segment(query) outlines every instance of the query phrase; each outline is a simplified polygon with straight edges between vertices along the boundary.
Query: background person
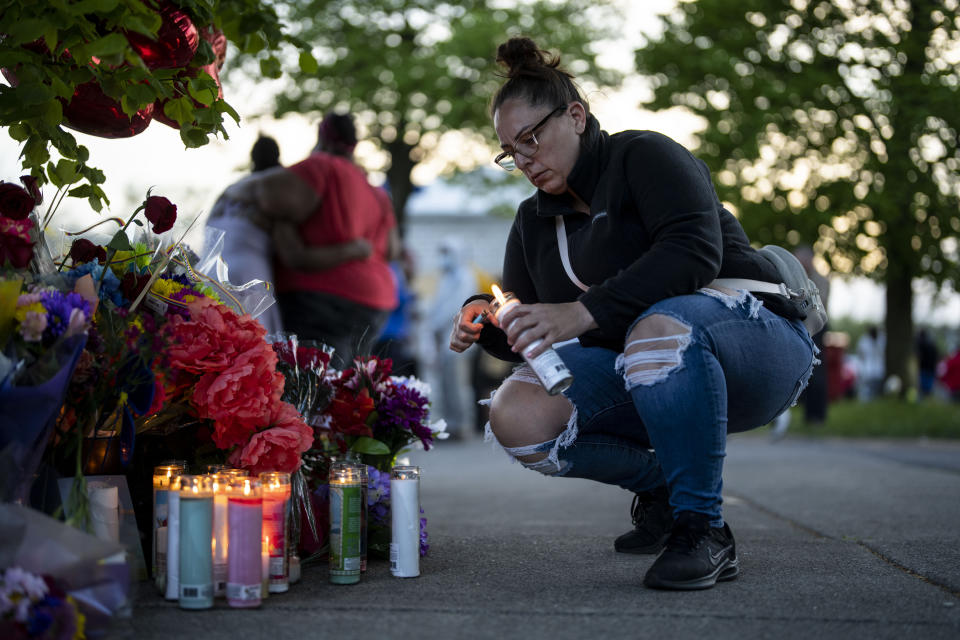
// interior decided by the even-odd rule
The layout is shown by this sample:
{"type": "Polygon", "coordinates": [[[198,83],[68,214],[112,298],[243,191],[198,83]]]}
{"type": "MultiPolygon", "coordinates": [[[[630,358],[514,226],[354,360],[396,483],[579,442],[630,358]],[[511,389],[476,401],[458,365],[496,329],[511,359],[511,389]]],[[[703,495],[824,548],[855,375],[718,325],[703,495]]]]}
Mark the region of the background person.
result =
{"type": "Polygon", "coordinates": [[[940,356],[936,343],[926,328],[921,328],[916,338],[916,353],[918,364],[918,389],[920,397],[926,397],[932,394],[936,380],[936,371],[940,356]]]}
{"type": "Polygon", "coordinates": [[[275,268],[279,307],[285,329],[304,339],[321,341],[335,348],[332,365],[339,368],[349,367],[355,355],[367,355],[391,310],[397,306],[396,287],[388,262],[399,256],[400,245],[391,203],[383,190],[370,185],[363,170],[353,162],[353,151],[357,143],[355,126],[350,115],[330,113],[320,122],[317,146],[307,158],[287,169],[277,168],[262,172],[228,189],[225,195],[234,200],[253,203],[269,221],[276,250],[275,268]],[[370,255],[331,266],[313,248],[352,242],[369,245],[370,255]]]}
{"type": "Polygon", "coordinates": [[[863,401],[869,401],[882,395],[885,375],[885,365],[884,360],[885,340],[883,336],[875,325],[871,325],[858,341],[856,351],[858,359],[858,400],[863,401]]]}
{"type": "Polygon", "coordinates": [[[471,381],[471,363],[464,358],[458,357],[448,349],[450,324],[459,311],[463,300],[477,291],[477,280],[472,269],[465,262],[464,247],[458,239],[449,237],[442,239],[438,249],[440,275],[424,319],[433,342],[433,374],[436,380],[433,390],[438,391],[434,406],[438,416],[447,422],[446,430],[455,438],[466,438],[473,433],[474,411],[474,399],[471,381]]]}
{"type": "Polygon", "coordinates": [[[507,70],[507,79],[494,98],[491,111],[503,152],[494,160],[504,168],[519,168],[538,191],[520,204],[506,247],[502,284],[522,301],[505,333],[496,323],[474,324],[471,320],[488,306],[486,297],[468,300],[455,321],[450,347],[459,353],[477,341],[500,358],[516,361],[535,339],[543,343],[528,354],[535,357],[547,345],[580,338],[556,348],[575,379],[563,396],[548,396],[526,367],[519,368],[501,386],[491,402],[490,425],[499,442],[524,465],[547,475],[587,478],[623,487],[634,493],[634,529],[616,540],[616,550],[660,554],[646,573],[644,584],[654,588],[698,589],[736,578],[739,568],[733,535],[721,512],[721,486],[726,434],[764,425],[793,402],[813,368],[813,345],[794,303],[775,294],[761,297],[711,284],[719,276],[780,282],[775,267],[753,249],[738,222],[719,202],[705,165],[672,140],[650,131],[604,132],[560,62],[525,38],[514,38],[499,47],[498,60],[507,70]],[[569,270],[560,258],[566,244],[569,270]]]}
{"type": "MultiPolygon", "coordinates": [[[[235,200],[221,195],[215,203],[206,223],[208,227],[223,231],[223,246],[221,256],[227,265],[229,282],[238,286],[257,280],[270,283],[270,293],[276,297],[273,261],[275,256],[271,220],[251,202],[235,200]]],[[[371,253],[367,240],[361,239],[307,249],[299,239],[288,243],[287,254],[296,253],[295,258],[308,269],[328,269],[345,261],[364,258],[371,253]]],[[[278,145],[272,137],[259,136],[251,150],[251,177],[274,167],[280,167],[278,145]]],[[[272,304],[256,318],[270,334],[279,333],[284,329],[278,304],[272,304]]],[[[250,175],[239,182],[248,181],[250,175]]]]}

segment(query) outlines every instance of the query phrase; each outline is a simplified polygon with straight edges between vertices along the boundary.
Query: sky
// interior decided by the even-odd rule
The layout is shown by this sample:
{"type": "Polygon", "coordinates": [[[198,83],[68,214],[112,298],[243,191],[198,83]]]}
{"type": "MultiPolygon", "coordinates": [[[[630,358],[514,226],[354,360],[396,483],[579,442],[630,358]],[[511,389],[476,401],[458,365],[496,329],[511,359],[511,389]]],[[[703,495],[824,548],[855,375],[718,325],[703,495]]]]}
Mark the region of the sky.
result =
{"type": "MultiPolygon", "coordinates": [[[[314,145],[316,122],[294,114],[279,120],[250,117],[268,110],[274,81],[264,81],[252,87],[224,87],[226,98],[242,117],[240,125],[226,119],[227,139],[219,138],[202,148],[185,150],[176,131],[156,121],[134,138],[108,140],[76,133],[78,140],[90,150],[91,163],[104,171],[108,179],[104,189],[111,202],[109,214],[126,218],[144,197],[148,188],[178,204],[180,219],[173,233],[178,234],[195,218],[207,212],[221,191],[248,171],[249,150],[260,133],[276,138],[280,146],[282,164],[291,164],[306,156],[314,145]]],[[[706,125],[700,118],[678,109],[655,113],[638,108],[638,101],[648,92],[642,78],[630,75],[618,91],[588,92],[587,99],[605,129],[615,131],[632,128],[657,130],[690,147],[694,133],[706,125]]],[[[657,14],[671,10],[676,0],[619,1],[632,35],[604,43],[600,62],[629,73],[632,67],[632,52],[644,34],[657,33],[657,14]]],[[[883,289],[868,280],[832,278],[829,314],[867,321],[879,321],[884,313],[883,289]]],[[[928,287],[920,287],[915,308],[915,319],[936,324],[955,323],[960,316],[960,296],[952,294],[935,304],[928,287]]],[[[67,198],[57,214],[54,225],[75,230],[101,219],[83,203],[67,198]]],[[[0,179],[11,181],[20,175],[19,146],[5,132],[0,134],[0,179]]],[[[438,165],[424,164],[413,177],[416,182],[427,184],[435,178],[438,165]]],[[[186,238],[190,244],[201,242],[202,218],[186,238]]],[[[441,144],[455,153],[463,153],[455,134],[441,144]]],[[[358,156],[372,157],[376,150],[362,141],[357,150],[358,156]]]]}

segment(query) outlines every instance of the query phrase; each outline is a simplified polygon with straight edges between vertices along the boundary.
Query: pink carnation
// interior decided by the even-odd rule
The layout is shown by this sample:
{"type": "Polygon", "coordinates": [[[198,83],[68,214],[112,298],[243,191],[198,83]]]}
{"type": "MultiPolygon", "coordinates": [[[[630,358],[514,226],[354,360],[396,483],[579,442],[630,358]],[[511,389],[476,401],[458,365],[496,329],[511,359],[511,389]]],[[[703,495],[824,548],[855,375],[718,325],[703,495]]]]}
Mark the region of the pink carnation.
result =
{"type": "Polygon", "coordinates": [[[21,324],[20,331],[24,340],[28,342],[39,342],[48,324],[47,315],[45,312],[27,311],[21,324]]]}
{"type": "Polygon", "coordinates": [[[248,314],[240,316],[227,306],[206,298],[203,298],[189,305],[191,320],[174,317],[169,324],[172,341],[168,351],[171,366],[197,373],[222,371],[231,365],[239,355],[258,346],[269,351],[264,340],[265,331],[261,325],[248,314]]]}
{"type": "Polygon", "coordinates": [[[245,438],[236,434],[239,427],[241,434],[251,432],[257,428],[269,423],[272,407],[279,400],[283,390],[284,377],[276,371],[277,356],[263,341],[260,348],[252,348],[237,356],[232,365],[220,372],[211,371],[204,374],[196,384],[193,396],[193,403],[197,409],[200,417],[214,419],[218,424],[214,439],[221,448],[245,442],[245,438]]]}
{"type": "Polygon", "coordinates": [[[293,406],[284,402],[277,402],[274,408],[271,419],[272,427],[255,433],[244,447],[235,449],[228,458],[232,465],[247,469],[253,474],[268,471],[292,472],[300,467],[302,454],[312,446],[314,434],[293,406]]]}

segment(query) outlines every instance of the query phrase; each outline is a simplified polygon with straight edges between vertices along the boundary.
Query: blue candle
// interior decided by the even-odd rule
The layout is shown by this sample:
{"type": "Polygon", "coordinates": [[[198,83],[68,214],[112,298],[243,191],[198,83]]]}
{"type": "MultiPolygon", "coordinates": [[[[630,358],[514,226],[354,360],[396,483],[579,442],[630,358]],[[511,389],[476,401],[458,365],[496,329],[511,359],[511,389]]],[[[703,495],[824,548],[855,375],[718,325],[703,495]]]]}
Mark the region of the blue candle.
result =
{"type": "Polygon", "coordinates": [[[204,609],[212,607],[214,594],[212,545],[213,525],[213,500],[212,479],[208,476],[181,476],[180,507],[180,546],[179,607],[186,609],[204,609]]]}

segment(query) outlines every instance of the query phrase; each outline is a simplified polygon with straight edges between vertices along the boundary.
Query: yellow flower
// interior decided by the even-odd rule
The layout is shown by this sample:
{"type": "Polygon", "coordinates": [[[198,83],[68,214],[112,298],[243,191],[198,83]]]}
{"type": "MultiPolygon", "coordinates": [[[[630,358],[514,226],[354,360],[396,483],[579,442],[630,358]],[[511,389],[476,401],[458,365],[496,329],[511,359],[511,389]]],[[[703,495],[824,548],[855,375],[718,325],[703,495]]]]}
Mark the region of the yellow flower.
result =
{"type": "Polygon", "coordinates": [[[156,294],[163,297],[169,298],[175,293],[183,289],[184,285],[176,281],[160,278],[158,278],[151,287],[151,291],[156,294]]]}
{"type": "Polygon", "coordinates": [[[22,323],[27,316],[27,313],[32,312],[36,312],[42,314],[46,314],[46,310],[40,302],[35,302],[23,306],[17,307],[14,316],[18,323],[22,323]]]}

